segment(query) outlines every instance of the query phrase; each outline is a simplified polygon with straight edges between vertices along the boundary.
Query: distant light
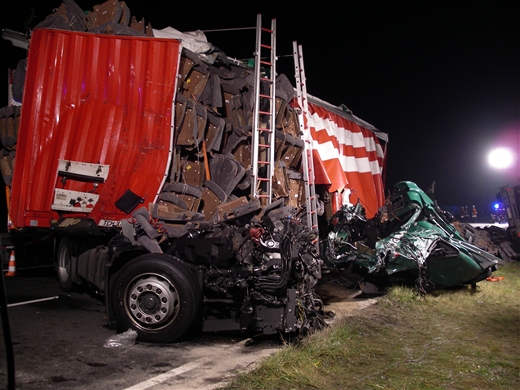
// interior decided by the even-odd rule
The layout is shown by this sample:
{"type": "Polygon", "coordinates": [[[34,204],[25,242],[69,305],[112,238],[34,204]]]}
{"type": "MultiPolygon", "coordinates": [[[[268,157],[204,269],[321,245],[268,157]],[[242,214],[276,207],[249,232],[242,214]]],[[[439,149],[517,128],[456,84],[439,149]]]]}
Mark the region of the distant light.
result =
{"type": "Polygon", "coordinates": [[[493,206],[494,209],[497,210],[499,209],[499,203],[495,203],[493,206]]]}
{"type": "Polygon", "coordinates": [[[507,168],[511,166],[513,162],[513,156],[512,152],[508,149],[504,148],[498,148],[492,151],[491,151],[488,157],[488,161],[491,166],[498,169],[502,169],[507,168]]]}

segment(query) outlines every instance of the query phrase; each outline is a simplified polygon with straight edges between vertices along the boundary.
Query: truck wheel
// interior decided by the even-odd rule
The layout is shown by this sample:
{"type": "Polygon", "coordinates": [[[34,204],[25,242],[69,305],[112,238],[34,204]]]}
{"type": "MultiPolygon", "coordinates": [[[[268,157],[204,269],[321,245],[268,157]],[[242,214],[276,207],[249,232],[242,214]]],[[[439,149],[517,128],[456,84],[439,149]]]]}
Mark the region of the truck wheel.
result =
{"type": "Polygon", "coordinates": [[[170,255],[153,253],[140,256],[134,259],[124,266],[115,277],[110,290],[110,304],[117,326],[118,332],[124,332],[130,328],[135,330],[138,335],[138,340],[147,342],[164,343],[173,342],[187,333],[193,325],[198,324],[202,299],[202,294],[196,278],[192,270],[180,260],[170,255]]]}
{"type": "Polygon", "coordinates": [[[73,281],[73,272],[75,268],[74,262],[77,260],[77,254],[74,245],[69,238],[63,237],[59,243],[56,258],[56,268],[59,284],[62,290],[66,292],[71,292],[76,291],[76,287],[73,281]]]}

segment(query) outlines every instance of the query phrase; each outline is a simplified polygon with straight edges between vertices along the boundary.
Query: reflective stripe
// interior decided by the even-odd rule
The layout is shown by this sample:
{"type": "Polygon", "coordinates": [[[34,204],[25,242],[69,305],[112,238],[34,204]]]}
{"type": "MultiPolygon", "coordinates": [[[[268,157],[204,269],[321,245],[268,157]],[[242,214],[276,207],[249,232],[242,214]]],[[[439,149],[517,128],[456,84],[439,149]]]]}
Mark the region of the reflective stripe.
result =
{"type": "Polygon", "coordinates": [[[325,107],[310,103],[308,121],[313,141],[312,147],[318,152],[331,182],[329,191],[333,192],[347,187],[351,193],[348,198],[351,203],[362,202],[367,212],[367,217],[372,217],[384,203],[384,187],[382,181],[382,175],[384,163],[384,152],[375,133],[329,110],[325,107]]]}

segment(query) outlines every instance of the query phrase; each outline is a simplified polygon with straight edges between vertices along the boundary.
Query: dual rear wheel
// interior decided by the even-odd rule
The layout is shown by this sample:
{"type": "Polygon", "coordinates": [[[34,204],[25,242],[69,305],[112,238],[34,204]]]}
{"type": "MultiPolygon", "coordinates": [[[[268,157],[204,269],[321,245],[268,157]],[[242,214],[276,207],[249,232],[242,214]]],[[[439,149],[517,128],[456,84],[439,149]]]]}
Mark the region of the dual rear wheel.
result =
{"type": "MultiPolygon", "coordinates": [[[[147,342],[166,343],[172,342],[199,329],[202,300],[202,293],[197,279],[191,268],[176,257],[164,254],[151,253],[137,257],[125,264],[115,277],[111,285],[109,293],[110,310],[116,322],[118,332],[122,332],[132,329],[138,332],[138,340],[147,342]]],[[[58,245],[55,265],[61,289],[66,292],[73,292],[78,290],[75,274],[77,273],[78,243],[64,236],[58,245]]]]}
{"type": "Polygon", "coordinates": [[[184,336],[189,332],[198,328],[202,301],[201,289],[193,272],[187,265],[177,258],[164,254],[146,254],[133,259],[122,268],[115,277],[110,289],[110,299],[111,311],[115,318],[119,333],[131,329],[137,331],[139,341],[166,343],[172,342],[184,336]]]}

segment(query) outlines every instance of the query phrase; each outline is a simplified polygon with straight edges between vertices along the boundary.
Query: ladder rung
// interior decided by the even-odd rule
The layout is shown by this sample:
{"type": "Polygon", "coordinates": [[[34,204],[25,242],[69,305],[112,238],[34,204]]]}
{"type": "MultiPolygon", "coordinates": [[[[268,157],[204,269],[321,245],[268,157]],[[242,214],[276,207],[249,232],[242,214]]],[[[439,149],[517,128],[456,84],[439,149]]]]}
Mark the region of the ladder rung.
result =
{"type": "Polygon", "coordinates": [[[260,60],[260,63],[266,65],[272,66],[272,63],[268,61],[260,60]]]}
{"type": "Polygon", "coordinates": [[[265,98],[271,99],[271,96],[269,95],[263,94],[259,94],[260,97],[265,98]]]}
{"type": "Polygon", "coordinates": [[[272,49],[272,46],[266,44],[262,44],[261,42],[260,46],[264,48],[271,49],[272,49]]]}
{"type": "Polygon", "coordinates": [[[261,79],[262,81],[272,83],[272,82],[271,78],[265,77],[261,77],[261,79]]]}
{"type": "Polygon", "coordinates": [[[270,162],[266,161],[258,161],[258,164],[270,165],[270,162]]]}
{"type": "Polygon", "coordinates": [[[270,115],[272,113],[269,111],[261,111],[260,109],[259,113],[262,114],[266,115],[270,115]]]}
{"type": "Polygon", "coordinates": [[[273,132],[269,129],[265,128],[258,128],[257,130],[259,131],[272,133],[273,132]]]}
{"type": "Polygon", "coordinates": [[[270,196],[266,195],[262,195],[258,194],[259,195],[255,195],[259,198],[267,198],[270,196]]]}
{"type": "Polygon", "coordinates": [[[267,32],[271,33],[274,32],[270,29],[263,27],[261,27],[261,30],[267,32]]]}
{"type": "Polygon", "coordinates": [[[270,145],[268,144],[260,144],[258,145],[259,147],[270,148],[270,145]]]}
{"type": "Polygon", "coordinates": [[[268,181],[269,181],[269,178],[257,178],[257,181],[265,181],[263,182],[268,181]]]}

